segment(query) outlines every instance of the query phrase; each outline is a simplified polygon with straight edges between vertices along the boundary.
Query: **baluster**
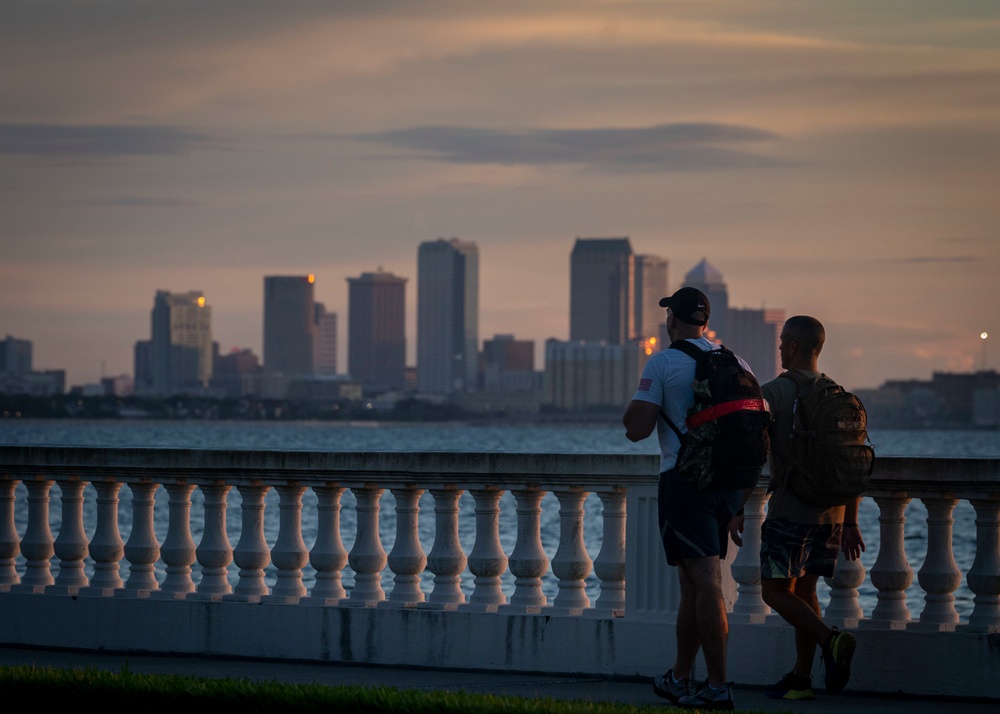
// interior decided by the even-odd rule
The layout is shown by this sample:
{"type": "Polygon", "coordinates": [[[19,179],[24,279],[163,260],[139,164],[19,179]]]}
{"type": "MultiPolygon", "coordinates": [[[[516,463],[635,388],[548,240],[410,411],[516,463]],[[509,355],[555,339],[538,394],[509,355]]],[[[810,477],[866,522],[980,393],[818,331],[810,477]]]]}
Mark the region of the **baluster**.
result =
{"type": "Polygon", "coordinates": [[[961,583],[962,574],[955,561],[952,548],[953,514],[957,499],[951,498],[923,498],[923,502],[927,510],[928,540],[925,560],[918,572],[918,581],[925,593],[925,604],[918,622],[912,623],[907,628],[917,630],[946,631],[954,630],[960,618],[954,606],[954,593],[961,583]]]}
{"type": "Polygon", "coordinates": [[[59,560],[59,571],[54,584],[46,589],[46,593],[72,595],[76,595],[82,587],[86,587],[90,583],[84,571],[84,561],[89,552],[86,534],[83,523],[83,492],[88,482],[75,478],[57,478],[61,493],[61,501],[62,515],[60,529],[54,545],[54,551],[59,560]]]}
{"type": "Polygon", "coordinates": [[[26,560],[26,568],[21,583],[10,588],[15,592],[43,593],[46,587],[54,583],[50,561],[54,553],[54,545],[49,523],[50,489],[55,481],[39,478],[24,482],[28,492],[28,520],[24,536],[20,544],[20,549],[26,560]]]}
{"type": "Polygon", "coordinates": [[[425,596],[420,586],[420,577],[427,565],[427,557],[422,548],[419,538],[419,499],[425,490],[410,484],[391,489],[396,501],[396,535],[393,547],[388,557],[388,566],[394,574],[394,586],[387,599],[378,605],[386,607],[412,607],[424,601],[425,596]]]}
{"type": "Polygon", "coordinates": [[[90,596],[109,596],[124,586],[120,575],[120,564],[124,554],[124,543],[120,535],[118,519],[119,494],[121,483],[113,481],[99,481],[92,483],[97,493],[97,523],[94,535],[89,544],[89,554],[94,563],[94,573],[89,586],[81,589],[79,594],[90,596]]]}
{"type": "Polygon", "coordinates": [[[542,590],[542,578],[548,570],[549,560],[543,548],[540,533],[541,501],[545,493],[537,488],[530,487],[512,491],[516,501],[517,523],[517,533],[515,546],[509,558],[509,569],[515,577],[514,590],[507,605],[499,607],[499,611],[529,614],[539,614],[547,604],[547,600],[542,590]]]}
{"type": "Polygon", "coordinates": [[[430,488],[435,504],[435,534],[434,543],[428,558],[428,569],[435,574],[433,589],[427,601],[418,606],[452,611],[465,602],[465,597],[461,589],[461,573],[465,570],[467,558],[462,548],[458,534],[458,502],[464,490],[452,487],[430,488]]]}
{"type": "Polygon", "coordinates": [[[0,475],[0,592],[8,592],[12,586],[20,583],[20,578],[16,569],[16,560],[20,552],[19,539],[14,519],[16,488],[20,481],[0,475]]]}
{"type": "Polygon", "coordinates": [[[737,598],[729,618],[730,623],[760,624],[766,621],[771,612],[770,608],[764,603],[761,593],[760,560],[761,540],[761,529],[765,516],[765,506],[768,496],[765,488],[756,488],[744,506],[744,530],[742,536],[744,545],[739,549],[731,567],[731,574],[737,585],[737,598]]]}
{"type": "Polygon", "coordinates": [[[893,495],[874,496],[879,508],[880,536],[880,551],[870,572],[871,582],[877,589],[877,603],[869,619],[862,622],[860,626],[883,629],[904,629],[911,616],[906,601],[906,590],[912,582],[913,572],[906,559],[904,540],[905,508],[910,500],[909,496],[893,495]]]}
{"type": "Polygon", "coordinates": [[[258,603],[269,591],[264,579],[264,570],[272,560],[264,532],[265,497],[270,487],[260,482],[237,485],[241,498],[241,529],[240,538],[232,554],[234,563],[239,567],[237,583],[231,594],[224,595],[224,599],[258,603]]]}
{"type": "Polygon", "coordinates": [[[169,495],[168,504],[168,528],[166,537],[161,547],[161,558],[165,565],[165,577],[158,591],[151,593],[151,597],[180,599],[195,591],[191,566],[196,560],[196,549],[190,527],[191,495],[196,486],[185,482],[174,482],[163,485],[169,495]]]}
{"type": "Polygon", "coordinates": [[[603,491],[598,494],[603,506],[602,513],[603,529],[601,549],[593,565],[595,573],[600,580],[600,594],[593,609],[588,611],[589,615],[599,617],[623,617],[625,610],[625,571],[626,567],[625,548],[625,509],[626,489],[615,489],[608,491],[603,491]]]}
{"type": "Polygon", "coordinates": [[[973,610],[966,625],[962,625],[957,629],[976,632],[1000,633],[1000,569],[1000,498],[969,499],[976,512],[976,553],[974,561],[967,575],[967,582],[970,590],[975,593],[973,610]]]}
{"type": "Polygon", "coordinates": [[[468,558],[468,568],[474,576],[474,588],[468,603],[459,607],[480,612],[496,612],[499,606],[506,603],[506,597],[501,588],[501,577],[507,568],[508,559],[501,545],[499,535],[499,501],[505,491],[491,487],[469,490],[475,501],[476,531],[476,539],[472,550],[468,558]]]}
{"type": "Polygon", "coordinates": [[[302,569],[308,562],[309,554],[302,537],[301,519],[302,511],[302,497],[306,487],[295,483],[288,483],[276,486],[279,496],[279,533],[274,547],[271,552],[271,558],[277,569],[277,578],[271,595],[264,599],[269,602],[296,603],[307,594],[303,581],[302,569]]]}
{"type": "Polygon", "coordinates": [[[156,537],[154,526],[155,493],[160,485],[156,483],[141,482],[129,484],[132,495],[132,528],[124,549],[125,557],[130,561],[130,575],[123,589],[116,591],[115,595],[129,597],[146,597],[159,587],[155,575],[155,563],[159,560],[160,550],[156,537]]]}
{"type": "Polygon", "coordinates": [[[830,599],[824,614],[824,621],[829,625],[849,629],[859,627],[864,615],[859,599],[858,588],[864,584],[867,570],[860,560],[848,560],[840,550],[833,578],[824,578],[825,583],[830,587],[830,599]]]}
{"type": "Polygon", "coordinates": [[[385,599],[385,594],[381,584],[381,571],[386,567],[387,555],[381,543],[379,528],[380,499],[384,490],[376,486],[366,486],[351,488],[357,500],[357,533],[355,542],[349,554],[348,562],[355,573],[355,583],[348,599],[341,604],[349,606],[370,607],[385,599]]]}
{"type": "Polygon", "coordinates": [[[559,590],[552,604],[551,608],[560,614],[579,615],[591,605],[585,589],[585,580],[592,570],[592,561],[586,549],[583,534],[583,504],[588,495],[586,491],[578,488],[553,490],[560,504],[560,542],[552,562],[552,572],[558,579],[557,585],[559,590]]]}
{"type": "Polygon", "coordinates": [[[312,605],[335,605],[346,599],[346,593],[342,583],[342,571],[348,561],[348,553],[343,545],[340,532],[341,499],[344,487],[329,485],[312,486],[317,498],[317,538],[310,555],[310,563],[316,571],[315,583],[309,598],[303,599],[302,603],[312,605]]]}
{"type": "Polygon", "coordinates": [[[202,569],[202,576],[195,593],[190,596],[195,599],[217,600],[233,591],[228,579],[228,567],[233,559],[233,552],[226,529],[227,496],[231,486],[223,482],[211,482],[199,485],[204,495],[204,529],[201,541],[196,550],[196,557],[202,569]]]}

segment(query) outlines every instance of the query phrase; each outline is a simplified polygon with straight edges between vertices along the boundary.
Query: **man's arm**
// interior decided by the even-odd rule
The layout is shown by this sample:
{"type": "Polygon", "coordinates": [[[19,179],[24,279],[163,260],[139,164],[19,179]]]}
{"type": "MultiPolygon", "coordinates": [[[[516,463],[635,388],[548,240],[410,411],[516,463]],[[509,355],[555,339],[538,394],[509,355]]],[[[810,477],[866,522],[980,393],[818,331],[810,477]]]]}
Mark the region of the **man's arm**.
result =
{"type": "Polygon", "coordinates": [[[848,560],[856,560],[860,558],[860,554],[865,551],[865,545],[858,526],[858,511],[860,498],[855,498],[846,505],[842,539],[842,549],[848,560]]]}
{"type": "Polygon", "coordinates": [[[660,406],[652,402],[640,400],[632,400],[627,407],[622,419],[624,425],[626,429],[626,437],[634,443],[650,436],[655,428],[660,410],[660,406]]]}

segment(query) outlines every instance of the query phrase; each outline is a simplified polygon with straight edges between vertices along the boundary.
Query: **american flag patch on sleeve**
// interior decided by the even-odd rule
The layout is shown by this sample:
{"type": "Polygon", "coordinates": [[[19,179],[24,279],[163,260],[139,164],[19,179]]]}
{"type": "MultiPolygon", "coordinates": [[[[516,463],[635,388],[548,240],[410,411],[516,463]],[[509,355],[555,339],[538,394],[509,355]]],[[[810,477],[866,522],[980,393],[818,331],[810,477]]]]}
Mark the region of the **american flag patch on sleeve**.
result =
{"type": "Polygon", "coordinates": [[[644,378],[639,381],[638,390],[641,391],[649,391],[651,387],[652,383],[652,378],[644,378]]]}

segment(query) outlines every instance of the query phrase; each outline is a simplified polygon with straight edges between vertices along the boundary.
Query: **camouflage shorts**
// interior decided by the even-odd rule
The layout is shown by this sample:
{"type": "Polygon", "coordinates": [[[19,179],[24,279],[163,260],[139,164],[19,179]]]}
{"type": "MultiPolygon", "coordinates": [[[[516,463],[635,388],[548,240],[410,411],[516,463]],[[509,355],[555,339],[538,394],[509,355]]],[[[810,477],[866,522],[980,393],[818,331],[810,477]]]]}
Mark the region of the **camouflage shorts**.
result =
{"type": "Polygon", "coordinates": [[[843,528],[842,524],[803,524],[781,519],[766,519],[762,525],[760,558],[762,579],[782,579],[797,578],[807,574],[825,577],[833,576],[840,548],[843,528]]]}

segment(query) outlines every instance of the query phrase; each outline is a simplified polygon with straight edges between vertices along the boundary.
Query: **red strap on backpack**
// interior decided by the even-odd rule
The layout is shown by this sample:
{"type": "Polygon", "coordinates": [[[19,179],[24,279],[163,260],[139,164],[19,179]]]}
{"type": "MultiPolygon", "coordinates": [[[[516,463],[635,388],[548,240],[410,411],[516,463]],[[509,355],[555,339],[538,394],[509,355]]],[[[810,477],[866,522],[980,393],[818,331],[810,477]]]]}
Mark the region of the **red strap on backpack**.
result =
{"type": "Polygon", "coordinates": [[[769,411],[765,399],[743,399],[725,402],[706,408],[691,415],[684,421],[689,431],[708,422],[738,411],[769,411]]]}

